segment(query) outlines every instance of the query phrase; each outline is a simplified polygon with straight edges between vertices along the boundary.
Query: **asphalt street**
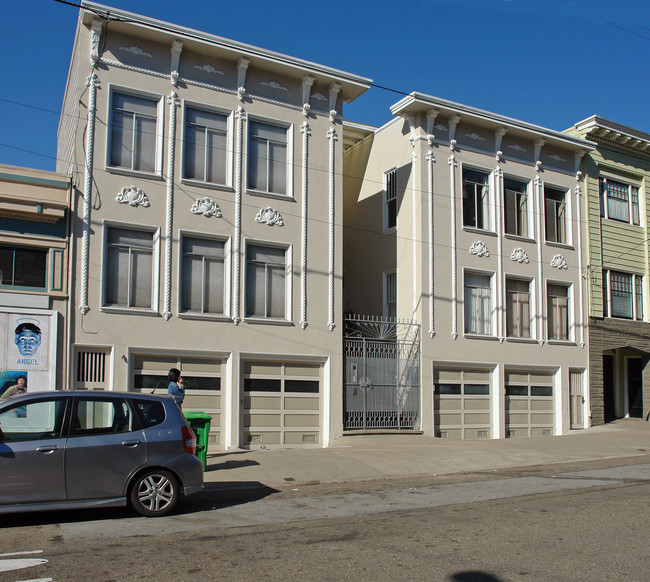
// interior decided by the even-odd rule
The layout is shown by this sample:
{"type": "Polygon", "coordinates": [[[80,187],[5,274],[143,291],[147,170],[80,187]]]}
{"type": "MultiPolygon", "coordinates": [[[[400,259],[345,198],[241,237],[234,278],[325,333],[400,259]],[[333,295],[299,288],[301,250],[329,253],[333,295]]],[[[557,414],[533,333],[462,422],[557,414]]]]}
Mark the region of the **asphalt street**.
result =
{"type": "Polygon", "coordinates": [[[644,511],[650,497],[650,456],[477,472],[460,475],[279,487],[253,487],[225,492],[215,487],[187,500],[179,514],[154,520],[132,516],[128,509],[3,516],[4,526],[0,532],[0,581],[51,580],[304,580],[435,580],[492,582],[516,580],[648,580],[650,527],[644,511]],[[20,570],[2,571],[12,561],[25,560],[32,564],[20,570]]]}

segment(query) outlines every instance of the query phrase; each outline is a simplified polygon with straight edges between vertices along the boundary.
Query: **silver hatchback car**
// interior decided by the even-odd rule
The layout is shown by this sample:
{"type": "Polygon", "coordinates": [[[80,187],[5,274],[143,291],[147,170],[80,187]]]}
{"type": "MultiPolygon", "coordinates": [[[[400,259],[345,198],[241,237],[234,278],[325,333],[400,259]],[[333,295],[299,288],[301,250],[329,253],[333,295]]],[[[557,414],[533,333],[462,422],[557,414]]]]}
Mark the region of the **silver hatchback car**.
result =
{"type": "Polygon", "coordinates": [[[195,455],[196,438],[172,397],[147,395],[137,393],[48,391],[15,397],[0,403],[0,513],[26,511],[123,506],[129,503],[138,512],[146,516],[161,516],[170,513],[184,496],[203,489],[203,464],[195,455]]]}

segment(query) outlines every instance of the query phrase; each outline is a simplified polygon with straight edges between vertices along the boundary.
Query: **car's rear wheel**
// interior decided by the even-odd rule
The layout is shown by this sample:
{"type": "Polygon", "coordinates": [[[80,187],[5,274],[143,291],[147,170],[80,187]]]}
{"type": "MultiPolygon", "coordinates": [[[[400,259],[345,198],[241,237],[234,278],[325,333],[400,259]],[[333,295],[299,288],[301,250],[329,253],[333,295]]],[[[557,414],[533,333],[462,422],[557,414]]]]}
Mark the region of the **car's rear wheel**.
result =
{"type": "Polygon", "coordinates": [[[151,470],[138,476],[131,487],[130,502],[133,508],[140,514],[148,517],[163,516],[169,514],[176,506],[180,497],[179,485],[175,476],[167,470],[151,470]]]}

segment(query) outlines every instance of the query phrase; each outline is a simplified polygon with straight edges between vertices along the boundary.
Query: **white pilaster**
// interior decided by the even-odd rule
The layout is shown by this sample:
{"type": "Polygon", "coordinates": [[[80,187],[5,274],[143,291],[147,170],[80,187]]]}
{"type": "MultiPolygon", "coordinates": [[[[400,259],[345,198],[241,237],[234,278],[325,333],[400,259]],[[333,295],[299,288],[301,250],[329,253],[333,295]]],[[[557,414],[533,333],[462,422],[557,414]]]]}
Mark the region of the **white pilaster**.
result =
{"type": "Polygon", "coordinates": [[[89,252],[93,171],[93,166],[96,108],[96,93],[99,86],[99,79],[94,72],[87,80],[87,85],[89,89],[89,96],[87,120],[86,141],[86,157],[84,181],[84,207],[82,253],[81,284],[81,298],[79,309],[82,314],[86,314],[90,309],[88,303],[89,252]]]}
{"type": "Polygon", "coordinates": [[[327,131],[327,137],[329,140],[329,222],[328,226],[329,234],[329,290],[328,313],[328,328],[332,331],[335,327],[335,222],[335,144],[338,139],[337,133],[334,126],[327,131]]]}
{"type": "Polygon", "coordinates": [[[451,222],[451,239],[450,243],[451,249],[451,278],[452,288],[451,297],[452,319],[452,337],[454,340],[458,338],[457,317],[457,284],[457,260],[456,207],[456,179],[455,170],[457,166],[457,162],[454,153],[454,140],[452,140],[451,153],[448,162],[450,169],[450,192],[451,222]]]}
{"type": "Polygon", "coordinates": [[[302,215],[301,244],[301,274],[300,278],[301,286],[301,320],[300,325],[304,330],[307,326],[307,256],[308,234],[308,172],[309,150],[309,138],[311,135],[311,130],[309,124],[305,121],[301,127],[301,132],[303,136],[302,149],[302,215]]]}
{"type": "Polygon", "coordinates": [[[240,106],[236,113],[236,157],[235,180],[235,228],[233,246],[233,321],[236,326],[241,322],[240,310],[241,308],[240,304],[241,300],[240,293],[241,261],[241,221],[243,190],[242,180],[243,164],[243,128],[246,117],[246,111],[240,106]]]}
{"type": "Polygon", "coordinates": [[[433,165],[435,162],[435,156],[431,150],[426,155],[428,176],[428,275],[429,297],[429,334],[432,339],[435,335],[434,300],[435,285],[434,287],[434,182],[433,165]]]}
{"type": "Polygon", "coordinates": [[[174,183],[175,153],[176,125],[176,110],[181,101],[176,92],[172,92],[167,100],[170,106],[168,150],[167,190],[166,205],[165,260],[165,289],[164,308],[163,315],[166,321],[172,317],[171,308],[172,264],[173,217],[174,183]]]}

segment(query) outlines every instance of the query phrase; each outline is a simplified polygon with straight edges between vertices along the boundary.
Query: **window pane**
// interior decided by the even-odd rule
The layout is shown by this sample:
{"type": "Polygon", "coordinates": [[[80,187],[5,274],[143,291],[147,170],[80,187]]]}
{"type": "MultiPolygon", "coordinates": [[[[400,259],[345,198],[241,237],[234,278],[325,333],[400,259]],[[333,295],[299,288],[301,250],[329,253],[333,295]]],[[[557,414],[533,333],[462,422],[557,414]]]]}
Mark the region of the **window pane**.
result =
{"type": "Polygon", "coordinates": [[[249,142],[248,171],[248,185],[250,189],[267,190],[267,178],[266,173],[268,154],[266,142],[261,142],[258,140],[251,138],[249,142]]]}
{"type": "Polygon", "coordinates": [[[643,277],[636,274],[635,279],[635,283],[636,289],[635,293],[636,301],[636,320],[644,320],[643,307],[643,277]]]}
{"type": "Polygon", "coordinates": [[[208,146],[207,162],[208,166],[207,170],[206,181],[213,183],[225,184],[227,180],[227,135],[224,133],[220,133],[212,131],[208,131],[207,137],[208,141],[207,148],[208,146]]]}
{"type": "Polygon", "coordinates": [[[281,380],[277,379],[260,379],[244,378],[244,390],[248,392],[256,391],[269,392],[281,392],[281,380]]]}
{"type": "Polygon", "coordinates": [[[612,271],[610,274],[610,286],[611,308],[612,316],[632,319],[633,313],[633,309],[632,302],[633,298],[632,281],[632,275],[612,271]]]}
{"type": "Polygon", "coordinates": [[[284,388],[285,392],[298,393],[319,393],[319,381],[295,380],[285,380],[284,388]]]}
{"type": "Polygon", "coordinates": [[[0,283],[3,285],[13,285],[14,248],[0,247],[0,283]]]}
{"type": "Polygon", "coordinates": [[[205,161],[204,157],[205,149],[205,129],[189,126],[186,130],[185,159],[185,177],[198,180],[204,180],[205,174],[205,161]]]}
{"type": "Polygon", "coordinates": [[[566,287],[559,285],[548,284],[548,301],[547,305],[548,319],[548,331],[549,339],[564,340],[568,340],[568,291],[566,287]]]}
{"type": "Polygon", "coordinates": [[[112,122],[111,149],[111,165],[121,167],[125,167],[131,169],[132,165],[133,124],[133,114],[126,112],[114,112],[112,122]]]}
{"type": "Polygon", "coordinates": [[[282,194],[286,193],[286,179],[287,175],[286,152],[286,144],[279,144],[269,143],[269,191],[282,194]]]}
{"type": "Polygon", "coordinates": [[[201,292],[203,287],[202,282],[202,274],[203,262],[201,257],[193,256],[183,256],[182,295],[182,309],[194,311],[198,312],[202,311],[202,303],[201,292]]]}
{"type": "Polygon", "coordinates": [[[152,269],[153,265],[151,252],[133,251],[132,254],[133,267],[132,281],[131,306],[149,309],[152,305],[151,301],[152,297],[152,277],[153,273],[152,269]]]}
{"type": "Polygon", "coordinates": [[[608,218],[625,222],[629,222],[629,186],[610,180],[605,181],[607,192],[607,202],[608,218]]]}
{"type": "Polygon", "coordinates": [[[536,396],[551,397],[553,394],[553,390],[551,386],[531,386],[531,396],[536,396]]]}
{"type": "Polygon", "coordinates": [[[43,249],[31,249],[18,247],[14,251],[14,260],[13,285],[16,286],[46,289],[46,269],[47,255],[48,251],[43,249]]]}
{"type": "Polygon", "coordinates": [[[208,313],[220,314],[224,312],[224,264],[222,260],[212,260],[206,259],[204,264],[205,272],[205,283],[204,294],[205,300],[204,311],[208,313]]]}
{"type": "Polygon", "coordinates": [[[528,386],[506,386],[506,396],[528,396],[528,386]]]}
{"type": "Polygon", "coordinates": [[[136,127],[134,165],[134,170],[155,173],[156,141],[156,119],[137,118],[136,127]]]}
{"type": "Polygon", "coordinates": [[[465,274],[465,332],[481,334],[491,334],[491,299],[490,276],[471,274],[465,274]]]}
{"type": "Polygon", "coordinates": [[[128,249],[120,248],[112,248],[108,250],[108,257],[106,277],[106,303],[109,305],[128,305],[129,277],[129,260],[130,254],[128,249]]]}
{"type": "Polygon", "coordinates": [[[549,187],[545,187],[544,191],[545,201],[545,212],[546,240],[554,242],[566,243],[566,213],[565,192],[549,187]]]}
{"type": "Polygon", "coordinates": [[[461,395],[461,384],[436,384],[436,392],[441,395],[461,395]]]}
{"type": "Polygon", "coordinates": [[[489,384],[465,384],[464,391],[465,395],[489,395],[489,384]]]}
{"type": "Polygon", "coordinates": [[[60,435],[65,405],[61,399],[56,399],[13,406],[0,414],[0,421],[5,441],[11,442],[40,439],[58,438],[60,435]]]}

